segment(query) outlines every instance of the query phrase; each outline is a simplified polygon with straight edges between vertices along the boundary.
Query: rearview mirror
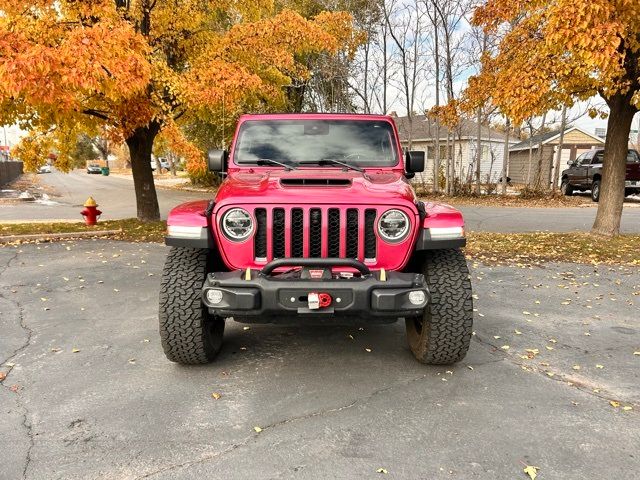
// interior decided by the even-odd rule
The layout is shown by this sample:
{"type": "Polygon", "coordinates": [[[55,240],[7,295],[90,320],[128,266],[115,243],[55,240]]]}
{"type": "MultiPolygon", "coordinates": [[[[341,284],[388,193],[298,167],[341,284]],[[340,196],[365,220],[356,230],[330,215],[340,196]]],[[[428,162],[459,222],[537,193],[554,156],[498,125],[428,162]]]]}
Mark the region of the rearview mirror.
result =
{"type": "Polygon", "coordinates": [[[220,173],[224,170],[226,157],[227,156],[226,151],[222,150],[209,150],[208,155],[208,168],[210,172],[220,173]]]}
{"type": "Polygon", "coordinates": [[[406,172],[410,174],[415,173],[424,172],[425,155],[425,151],[407,151],[405,159],[405,168],[406,172]]]}
{"type": "Polygon", "coordinates": [[[567,165],[572,166],[573,166],[577,163],[576,162],[575,160],[569,160],[568,162],[567,160],[567,165]]]}

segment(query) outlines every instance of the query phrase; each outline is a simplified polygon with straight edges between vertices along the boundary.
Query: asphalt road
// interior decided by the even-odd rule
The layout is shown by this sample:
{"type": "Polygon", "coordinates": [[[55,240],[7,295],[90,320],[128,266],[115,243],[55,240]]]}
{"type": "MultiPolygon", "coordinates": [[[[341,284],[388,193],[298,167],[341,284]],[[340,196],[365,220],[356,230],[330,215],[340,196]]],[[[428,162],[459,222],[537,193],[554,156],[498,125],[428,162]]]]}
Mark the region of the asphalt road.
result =
{"type": "MultiPolygon", "coordinates": [[[[73,220],[80,219],[79,211],[89,194],[94,197],[103,213],[102,219],[132,218],[136,216],[135,198],[132,181],[126,178],[96,175],[87,175],[83,170],[77,170],[69,174],[56,173],[39,175],[40,181],[58,192],[61,196],[52,198],[53,202],[45,204],[24,202],[16,205],[0,205],[0,221],[35,220],[53,220],[58,219],[73,220]]],[[[545,230],[557,232],[589,231],[595,218],[596,207],[578,208],[526,208],[461,206],[467,228],[473,231],[516,232],[541,231],[545,230]]],[[[162,218],[166,217],[171,208],[182,202],[208,197],[206,193],[190,192],[166,189],[157,189],[162,218]]],[[[626,206],[623,214],[621,229],[623,233],[640,233],[640,207],[626,206]]]]}
{"type": "Polygon", "coordinates": [[[406,347],[403,324],[363,328],[295,326],[244,326],[228,321],[223,350],[214,364],[188,368],[167,362],[162,353],[157,332],[157,296],[166,246],[100,241],[0,247],[0,371],[8,373],[0,389],[0,479],[120,479],[281,478],[524,479],[524,465],[539,466],[538,479],[635,479],[640,468],[640,356],[633,354],[640,349],[640,269],[563,264],[534,268],[472,266],[476,312],[475,335],[468,357],[455,367],[428,367],[416,363],[406,347]]]}
{"type": "MultiPolygon", "coordinates": [[[[54,190],[59,196],[52,197],[46,202],[22,202],[18,204],[6,205],[0,205],[0,222],[4,220],[71,220],[82,219],[80,213],[87,198],[92,195],[99,205],[99,209],[103,212],[102,219],[110,219],[131,218],[136,216],[136,204],[134,188],[132,179],[114,176],[90,175],[83,170],[76,170],[68,174],[61,173],[56,171],[50,174],[42,174],[37,177],[43,185],[54,190]]],[[[203,194],[170,189],[157,189],[161,216],[165,219],[169,211],[175,206],[183,202],[203,198],[203,194]]]]}

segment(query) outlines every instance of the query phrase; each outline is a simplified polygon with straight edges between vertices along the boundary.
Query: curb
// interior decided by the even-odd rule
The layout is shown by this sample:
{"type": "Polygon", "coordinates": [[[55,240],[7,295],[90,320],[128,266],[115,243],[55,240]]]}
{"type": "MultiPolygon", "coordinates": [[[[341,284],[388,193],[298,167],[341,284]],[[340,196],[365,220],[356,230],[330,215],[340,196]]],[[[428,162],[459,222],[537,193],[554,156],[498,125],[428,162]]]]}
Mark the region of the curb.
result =
{"type": "Polygon", "coordinates": [[[118,230],[109,230],[87,231],[76,232],[31,234],[18,235],[0,236],[0,244],[5,243],[9,243],[19,241],[23,241],[36,240],[45,241],[53,239],[67,239],[91,237],[106,236],[113,236],[122,233],[122,229],[118,230]]]}

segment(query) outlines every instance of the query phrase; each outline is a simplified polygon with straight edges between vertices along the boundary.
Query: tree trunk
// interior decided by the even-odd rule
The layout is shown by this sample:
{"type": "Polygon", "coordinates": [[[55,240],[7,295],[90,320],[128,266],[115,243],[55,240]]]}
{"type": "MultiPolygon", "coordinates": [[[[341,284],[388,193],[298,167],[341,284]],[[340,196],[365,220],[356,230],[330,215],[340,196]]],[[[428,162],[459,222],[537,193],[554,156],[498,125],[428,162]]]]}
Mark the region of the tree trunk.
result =
{"type": "Polygon", "coordinates": [[[567,107],[565,104],[562,109],[561,128],[558,149],[555,161],[555,165],[554,167],[552,180],[552,186],[551,190],[556,192],[559,188],[559,177],[561,160],[562,156],[562,152],[564,145],[564,137],[566,128],[567,112],[567,107]]]}
{"type": "Polygon", "coordinates": [[[592,233],[611,237],[619,234],[624,198],[624,187],[629,136],[634,115],[639,110],[631,104],[631,94],[619,95],[606,99],[610,110],[608,121],[608,126],[603,163],[602,180],[600,191],[600,196],[596,218],[592,228],[592,233]]]}
{"type": "Polygon", "coordinates": [[[175,177],[176,175],[175,161],[175,157],[173,153],[171,151],[167,156],[170,169],[171,175],[175,177]]]}
{"type": "Polygon", "coordinates": [[[482,108],[478,106],[477,111],[477,122],[476,155],[476,166],[475,177],[476,187],[475,187],[477,196],[481,194],[481,170],[482,148],[482,137],[481,139],[482,131],[481,121],[482,113],[482,108]]]}
{"type": "MultiPolygon", "coordinates": [[[[435,10],[433,19],[434,41],[435,80],[435,106],[440,108],[440,69],[439,46],[439,35],[437,17],[437,9],[435,10]]],[[[441,161],[440,154],[440,124],[439,117],[436,116],[435,123],[436,133],[434,163],[433,169],[434,173],[433,186],[434,192],[438,193],[440,190],[439,180],[440,165],[441,161]]]]}
{"type": "MultiPolygon", "coordinates": [[[[539,191],[542,187],[542,166],[544,146],[543,147],[542,139],[538,144],[538,152],[537,167],[536,172],[534,176],[534,188],[539,191]]],[[[542,118],[542,123],[538,133],[543,134],[546,125],[546,121],[547,113],[545,112],[542,118]]]]}
{"type": "Polygon", "coordinates": [[[503,163],[501,175],[501,193],[503,196],[506,195],[507,180],[509,161],[509,155],[510,125],[510,120],[507,116],[506,121],[506,131],[504,148],[503,153],[503,163]]]}
{"type": "Polygon", "coordinates": [[[160,129],[156,122],[151,122],[148,126],[138,128],[125,140],[130,152],[132,171],[136,196],[137,210],[137,218],[142,221],[147,222],[160,220],[160,215],[158,201],[151,166],[151,156],[153,143],[160,129]]]}

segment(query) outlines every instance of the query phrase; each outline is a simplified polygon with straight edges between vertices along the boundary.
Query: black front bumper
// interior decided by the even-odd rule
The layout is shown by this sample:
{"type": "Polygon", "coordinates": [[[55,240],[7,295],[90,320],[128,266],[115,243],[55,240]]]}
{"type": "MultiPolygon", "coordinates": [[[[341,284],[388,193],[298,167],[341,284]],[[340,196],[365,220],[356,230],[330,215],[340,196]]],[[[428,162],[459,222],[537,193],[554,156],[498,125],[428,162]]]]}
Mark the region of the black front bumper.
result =
{"type": "Polygon", "coordinates": [[[256,323],[279,323],[311,318],[337,320],[335,319],[363,320],[369,323],[380,323],[393,322],[402,317],[421,315],[429,300],[429,294],[423,274],[392,272],[371,272],[363,263],[350,259],[283,259],[272,262],[260,270],[209,273],[203,287],[202,298],[210,313],[224,317],[233,317],[236,321],[256,323]],[[330,295],[332,300],[329,306],[310,310],[308,298],[309,293],[325,293],[330,295]],[[331,267],[348,266],[360,271],[351,278],[344,278],[331,272],[331,267]],[[426,301],[416,306],[409,301],[409,292],[422,291],[426,301]],[[208,290],[218,290],[222,293],[220,302],[212,304],[207,295],[208,290]],[[273,274],[274,270],[286,266],[297,266],[288,272],[273,274]],[[321,278],[312,278],[312,273],[318,276],[321,271],[321,278]]]}

